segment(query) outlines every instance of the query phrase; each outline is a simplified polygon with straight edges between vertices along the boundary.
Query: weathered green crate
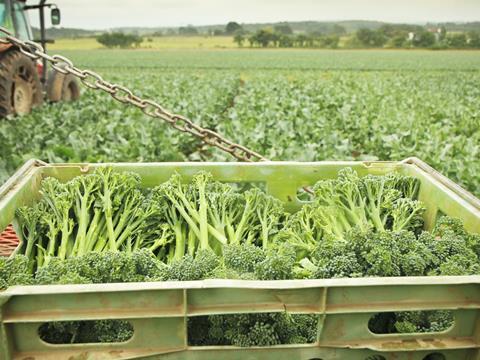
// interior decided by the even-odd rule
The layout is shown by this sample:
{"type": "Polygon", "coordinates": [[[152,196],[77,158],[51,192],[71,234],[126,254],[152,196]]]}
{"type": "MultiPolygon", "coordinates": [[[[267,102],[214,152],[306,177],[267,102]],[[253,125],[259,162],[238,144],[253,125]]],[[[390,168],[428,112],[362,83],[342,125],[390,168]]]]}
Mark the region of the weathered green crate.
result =
{"type": "MultiPolygon", "coordinates": [[[[0,337],[0,359],[122,359],[141,358],[184,359],[352,359],[356,360],[373,359],[451,360],[480,359],[480,276],[457,277],[375,278],[277,281],[243,281],[215,280],[180,282],[12,287],[0,293],[1,318],[0,337]],[[211,314],[277,312],[295,313],[314,313],[319,315],[318,337],[314,344],[287,345],[260,348],[241,348],[221,346],[193,347],[187,344],[187,317],[211,314]],[[44,342],[38,337],[38,326],[47,321],[92,320],[99,319],[126,319],[134,326],[134,336],[126,343],[98,344],[51,345],[44,342]],[[368,320],[378,312],[451,309],[456,323],[445,332],[417,334],[373,334],[368,329],[368,320]]],[[[174,171],[189,177],[200,170],[209,170],[219,181],[265,183],[268,193],[284,201],[290,210],[298,209],[301,203],[297,198],[298,189],[322,179],[335,177],[340,169],[349,166],[361,173],[379,175],[394,171],[415,176],[421,180],[420,199],[427,204],[426,227],[431,229],[439,215],[444,214],[462,219],[468,231],[480,233],[480,201],[417,159],[412,158],[399,162],[325,162],[307,163],[285,162],[245,163],[183,163],[109,164],[119,171],[128,170],[141,174],[143,186],[150,187],[167,180],[174,171]]],[[[36,200],[41,179],[50,175],[65,180],[90,172],[101,164],[65,164],[51,165],[31,160],[15,174],[0,190],[0,230],[14,220],[15,209],[36,200]]]]}

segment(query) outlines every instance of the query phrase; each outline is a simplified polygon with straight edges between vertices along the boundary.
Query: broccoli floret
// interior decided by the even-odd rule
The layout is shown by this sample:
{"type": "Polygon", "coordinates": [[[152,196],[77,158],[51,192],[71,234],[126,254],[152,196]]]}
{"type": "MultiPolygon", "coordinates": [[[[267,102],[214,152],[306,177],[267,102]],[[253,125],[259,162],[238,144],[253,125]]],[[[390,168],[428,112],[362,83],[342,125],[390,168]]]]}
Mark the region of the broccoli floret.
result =
{"type": "Polygon", "coordinates": [[[440,264],[438,271],[438,275],[449,276],[474,275],[480,273],[480,265],[477,259],[472,251],[469,257],[462,254],[456,254],[451,256],[444,262],[440,264]]]}
{"type": "Polygon", "coordinates": [[[198,251],[195,257],[189,254],[185,255],[180,261],[173,261],[170,265],[165,268],[162,276],[162,280],[180,281],[199,280],[208,278],[220,264],[220,259],[213,251],[209,250],[198,251]]]}
{"type": "Polygon", "coordinates": [[[441,237],[452,233],[464,237],[468,235],[463,226],[462,221],[456,218],[451,217],[447,216],[442,216],[438,218],[438,219],[432,232],[433,236],[441,237]]]}
{"type": "Polygon", "coordinates": [[[189,345],[232,345],[245,347],[252,346],[270,346],[280,344],[301,344],[314,342],[317,336],[318,316],[307,314],[291,314],[281,313],[238,314],[222,315],[214,315],[190,319],[188,324],[189,328],[189,333],[191,332],[195,335],[189,338],[189,345]],[[203,332],[199,329],[203,326],[203,332]]]}
{"type": "Polygon", "coordinates": [[[51,344],[64,344],[87,343],[114,343],[128,341],[133,335],[134,330],[132,326],[128,321],[120,320],[97,320],[95,321],[77,321],[55,322],[50,322],[42,324],[39,329],[40,338],[44,341],[51,344]]]}
{"type": "MultiPolygon", "coordinates": [[[[434,230],[434,235],[425,232],[418,238],[427,243],[433,255],[433,260],[430,272],[430,275],[463,275],[478,274],[480,271],[478,257],[474,250],[472,249],[469,236],[461,230],[455,230],[450,227],[444,226],[448,220],[446,219],[441,225],[434,230]]],[[[457,222],[453,220],[453,225],[457,222]]]]}
{"type": "Polygon", "coordinates": [[[8,258],[4,257],[0,257],[0,290],[8,288],[9,286],[20,285],[31,285],[33,282],[33,277],[30,271],[30,264],[29,260],[26,256],[22,255],[17,255],[8,258]]]}
{"type": "Polygon", "coordinates": [[[244,243],[242,244],[238,244],[228,245],[223,248],[223,257],[224,263],[226,268],[234,270],[240,273],[250,273],[254,272],[256,266],[265,259],[266,255],[265,251],[261,248],[252,244],[244,243]]]}
{"type": "Polygon", "coordinates": [[[82,256],[61,261],[60,259],[54,259],[46,266],[39,269],[36,274],[36,283],[41,284],[91,283],[139,282],[142,281],[154,281],[162,278],[165,265],[156,259],[151,252],[146,249],[142,249],[131,254],[120,252],[90,253],[82,256]]]}
{"type": "Polygon", "coordinates": [[[248,332],[244,333],[240,333],[235,336],[230,336],[231,342],[232,340],[232,345],[244,347],[261,346],[271,346],[276,345],[281,343],[272,324],[265,323],[261,322],[255,322],[253,326],[249,328],[248,332]]]}
{"type": "Polygon", "coordinates": [[[339,241],[337,242],[329,242],[320,243],[313,256],[315,268],[312,272],[311,278],[326,278],[349,277],[357,277],[362,275],[364,271],[362,267],[359,263],[356,254],[348,247],[347,243],[339,241]]]}
{"type": "Polygon", "coordinates": [[[420,311],[400,312],[395,314],[395,331],[401,333],[412,333],[435,332],[445,331],[454,323],[453,315],[451,311],[438,310],[434,311],[420,311]]]}
{"type": "Polygon", "coordinates": [[[276,327],[279,337],[282,341],[282,344],[299,344],[312,343],[316,341],[318,328],[318,316],[313,314],[290,314],[285,312],[277,314],[276,327]]]}
{"type": "Polygon", "coordinates": [[[285,243],[271,248],[266,254],[265,258],[255,266],[255,277],[260,280],[281,280],[292,279],[294,276],[293,270],[296,260],[295,250],[289,244],[285,243]]]}
{"type": "Polygon", "coordinates": [[[200,317],[190,317],[187,319],[188,333],[188,344],[192,346],[222,345],[227,345],[224,338],[223,333],[223,328],[221,324],[216,325],[215,320],[221,318],[219,317],[198,316],[200,317]]]}
{"type": "Polygon", "coordinates": [[[273,327],[272,314],[234,314],[232,315],[220,315],[221,319],[216,321],[218,330],[218,324],[222,325],[222,331],[220,332],[216,329],[217,336],[222,333],[225,340],[228,344],[245,347],[254,346],[266,346],[279,344],[278,338],[273,327]],[[252,331],[254,331],[255,336],[253,336],[252,331]]]}
{"type": "Polygon", "coordinates": [[[118,320],[102,320],[98,321],[94,321],[93,326],[92,333],[97,335],[97,340],[92,342],[109,343],[113,343],[124,342],[128,340],[133,336],[134,330],[132,326],[128,321],[118,320]]]}
{"type": "Polygon", "coordinates": [[[368,327],[371,331],[377,334],[404,333],[415,333],[438,332],[447,330],[454,322],[452,311],[440,310],[435,310],[433,311],[421,311],[393,312],[379,313],[370,319],[368,327]]]}
{"type": "Polygon", "coordinates": [[[337,241],[333,240],[321,242],[312,256],[314,267],[311,271],[311,276],[315,278],[350,277],[373,276],[418,276],[425,275],[432,264],[434,257],[429,247],[423,242],[418,240],[413,232],[407,231],[394,232],[390,231],[376,232],[372,230],[366,231],[354,229],[345,234],[345,240],[337,241]]]}

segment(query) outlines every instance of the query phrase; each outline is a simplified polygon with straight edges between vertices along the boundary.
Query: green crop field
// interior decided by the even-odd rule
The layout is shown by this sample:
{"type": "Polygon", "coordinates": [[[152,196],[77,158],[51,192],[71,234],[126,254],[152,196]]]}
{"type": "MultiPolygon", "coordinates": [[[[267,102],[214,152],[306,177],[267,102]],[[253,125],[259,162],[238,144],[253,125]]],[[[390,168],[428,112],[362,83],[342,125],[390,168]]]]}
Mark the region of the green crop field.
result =
{"type": "MultiPolygon", "coordinates": [[[[330,159],[385,160],[417,156],[476,194],[480,196],[480,51],[394,51],[366,50],[352,51],[231,49],[227,50],[169,50],[74,50],[56,51],[72,58],[79,66],[96,70],[109,80],[131,87],[138,95],[154,99],[174,111],[190,117],[196,122],[213,129],[275,160],[294,160],[305,161],[330,159]]],[[[106,94],[85,90],[79,103],[50,105],[38,109],[28,116],[0,121],[0,183],[28,158],[38,158],[48,161],[137,161],[232,160],[229,156],[204,146],[196,140],[174,131],[164,124],[114,101],[106,94]]]]}

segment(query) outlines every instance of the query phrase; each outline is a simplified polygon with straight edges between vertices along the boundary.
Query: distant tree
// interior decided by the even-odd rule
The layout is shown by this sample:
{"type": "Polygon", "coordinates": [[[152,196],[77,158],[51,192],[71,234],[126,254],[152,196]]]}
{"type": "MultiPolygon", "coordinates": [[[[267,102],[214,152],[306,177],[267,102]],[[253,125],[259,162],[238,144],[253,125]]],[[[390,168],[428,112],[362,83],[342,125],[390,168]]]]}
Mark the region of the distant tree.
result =
{"type": "Polygon", "coordinates": [[[289,35],[293,34],[293,31],[291,27],[286,23],[282,24],[278,24],[274,26],[274,32],[285,35],[289,35]]]}
{"type": "Polygon", "coordinates": [[[234,34],[234,41],[239,47],[243,47],[243,43],[245,42],[246,38],[246,32],[242,29],[238,29],[234,34]]]}
{"type": "Polygon", "coordinates": [[[293,37],[292,36],[280,34],[280,35],[278,39],[278,46],[284,48],[293,47],[294,43],[293,37]]]}
{"type": "Polygon", "coordinates": [[[198,30],[194,27],[190,25],[185,27],[180,27],[178,30],[179,35],[190,36],[198,35],[198,30]]]}
{"type": "Polygon", "coordinates": [[[114,32],[112,33],[104,33],[96,38],[97,42],[109,48],[117,48],[115,47],[123,48],[138,47],[144,39],[138,35],[130,34],[126,34],[119,32],[114,32]]]}
{"type": "Polygon", "coordinates": [[[305,34],[299,34],[295,36],[295,38],[294,42],[296,46],[301,47],[305,47],[307,43],[308,39],[308,36],[305,34]]]}
{"type": "Polygon", "coordinates": [[[399,32],[391,38],[388,44],[390,47],[397,48],[402,48],[406,46],[407,45],[408,33],[404,32],[399,32]]]}
{"type": "Polygon", "coordinates": [[[470,31],[468,34],[468,47],[478,49],[480,49],[480,31],[470,31]]]}
{"type": "Polygon", "coordinates": [[[323,36],[319,38],[319,45],[324,48],[334,49],[338,48],[339,42],[340,39],[338,35],[326,35],[328,36],[323,36]]]}
{"type": "Polygon", "coordinates": [[[270,43],[274,41],[279,41],[278,40],[272,29],[268,28],[264,28],[259,30],[252,35],[249,39],[250,44],[253,46],[257,45],[263,47],[268,47],[270,43]]]}
{"type": "Polygon", "coordinates": [[[435,44],[436,38],[435,39],[435,34],[424,29],[422,30],[417,32],[412,40],[412,44],[416,47],[420,47],[427,48],[431,47],[435,44]]]}
{"type": "Polygon", "coordinates": [[[213,36],[221,36],[225,35],[225,32],[220,29],[214,29],[213,32],[213,36]]]}
{"type": "Polygon", "coordinates": [[[465,33],[461,33],[457,34],[453,34],[446,38],[447,43],[450,48],[459,49],[468,47],[467,46],[467,37],[465,33]]]}
{"type": "Polygon", "coordinates": [[[366,28],[362,28],[357,31],[356,36],[361,45],[368,47],[381,47],[386,44],[387,38],[382,31],[377,31],[366,28]]]}
{"type": "Polygon", "coordinates": [[[227,35],[231,35],[238,31],[243,29],[241,25],[236,22],[232,21],[228,23],[225,28],[225,32],[227,35]]]}

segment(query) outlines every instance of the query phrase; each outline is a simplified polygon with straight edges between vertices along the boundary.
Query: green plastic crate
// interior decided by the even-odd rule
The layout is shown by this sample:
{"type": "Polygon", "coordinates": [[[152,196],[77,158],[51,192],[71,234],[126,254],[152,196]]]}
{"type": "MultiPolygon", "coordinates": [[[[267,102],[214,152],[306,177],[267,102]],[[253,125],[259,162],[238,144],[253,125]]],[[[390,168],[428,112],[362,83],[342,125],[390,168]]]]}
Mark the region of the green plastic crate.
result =
{"type": "MultiPolygon", "coordinates": [[[[480,359],[480,276],[456,277],[418,277],[267,281],[213,280],[182,282],[77,285],[19,286],[0,292],[0,359],[130,359],[135,358],[188,359],[232,359],[381,360],[386,359],[441,360],[480,359]],[[241,348],[225,346],[192,347],[187,344],[187,317],[212,314],[278,312],[314,313],[319,315],[318,335],[316,343],[252,348],[241,348]],[[134,326],[134,336],[125,343],[56,345],[46,344],[38,337],[38,327],[45,321],[126,319],[134,326]],[[445,332],[417,334],[373,334],[368,329],[368,320],[378,312],[451,309],[456,323],[445,332]]],[[[96,167],[108,165],[119,171],[129,170],[140,174],[143,186],[152,187],[168,179],[172,173],[178,172],[188,177],[201,170],[208,170],[220,181],[265,183],[268,193],[284,201],[290,211],[296,211],[303,203],[297,199],[298,190],[321,179],[334,178],[342,167],[352,167],[361,175],[371,174],[380,175],[394,171],[418,177],[421,182],[419,198],[427,204],[426,227],[431,230],[437,218],[443,214],[462,219],[468,231],[480,233],[480,201],[418,159],[412,158],[399,162],[338,162],[188,163],[48,164],[33,160],[24,165],[0,190],[0,230],[14,221],[15,209],[36,200],[41,179],[50,175],[64,181],[93,171],[96,167]]]]}

